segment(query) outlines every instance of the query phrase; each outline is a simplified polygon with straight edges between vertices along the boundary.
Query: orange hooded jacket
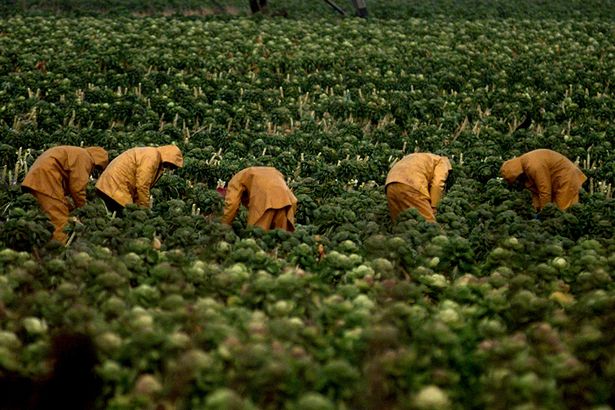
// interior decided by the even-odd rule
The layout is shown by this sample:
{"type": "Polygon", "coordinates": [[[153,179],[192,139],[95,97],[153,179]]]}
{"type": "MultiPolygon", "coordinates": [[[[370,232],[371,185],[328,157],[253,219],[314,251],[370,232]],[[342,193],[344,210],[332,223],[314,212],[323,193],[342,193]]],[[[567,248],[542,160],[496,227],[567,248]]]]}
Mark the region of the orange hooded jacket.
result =
{"type": "Polygon", "coordinates": [[[242,202],[248,209],[248,224],[255,225],[267,210],[289,207],[287,218],[293,225],[297,204],[297,200],[286,184],[283,175],[276,169],[272,167],[249,167],[237,173],[229,182],[225,199],[224,215],[222,219],[223,223],[230,224],[235,217],[242,202]]]}
{"type": "Polygon", "coordinates": [[[159,147],[138,147],[127,150],[113,160],[99,178],[95,187],[122,206],[134,203],[143,207],[149,207],[150,190],[162,174],[163,170],[163,164],[171,164],[179,167],[183,167],[183,157],[180,149],[173,144],[159,147]]]}
{"type": "Polygon", "coordinates": [[[71,196],[75,207],[82,207],[86,201],[86,189],[93,167],[105,168],[109,162],[107,153],[103,148],[97,147],[84,148],[71,146],[57,146],[45,151],[34,163],[23,181],[22,186],[28,189],[69,204],[65,196],[71,196]]]}
{"type": "Polygon", "coordinates": [[[385,187],[392,183],[401,183],[409,186],[420,193],[423,198],[429,200],[432,208],[436,207],[440,201],[444,190],[446,180],[452,167],[448,158],[429,153],[414,153],[404,157],[392,167],[387,176],[385,187]]]}
{"type": "Polygon", "coordinates": [[[525,176],[525,186],[532,192],[532,204],[536,210],[541,210],[547,203],[554,202],[562,211],[579,201],[579,191],[582,185],[587,178],[579,168],[566,157],[554,151],[546,149],[538,149],[507,161],[503,164],[500,170],[502,177],[510,184],[514,183],[521,175],[525,176]]]}

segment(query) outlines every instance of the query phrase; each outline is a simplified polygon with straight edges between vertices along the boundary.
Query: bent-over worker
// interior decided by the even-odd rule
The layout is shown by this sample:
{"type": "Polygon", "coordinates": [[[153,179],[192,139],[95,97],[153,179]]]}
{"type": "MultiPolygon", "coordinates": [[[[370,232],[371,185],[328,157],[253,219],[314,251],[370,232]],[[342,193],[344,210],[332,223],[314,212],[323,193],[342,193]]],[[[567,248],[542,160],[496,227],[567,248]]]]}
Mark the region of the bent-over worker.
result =
{"type": "Polygon", "coordinates": [[[265,230],[274,229],[283,229],[289,231],[294,231],[294,221],[297,204],[297,200],[286,184],[284,177],[278,170],[272,167],[249,167],[239,172],[230,180],[226,191],[224,213],[222,223],[230,224],[235,217],[242,202],[248,209],[248,224],[258,226],[265,230]]]}
{"type": "Polygon", "coordinates": [[[47,214],[55,228],[52,238],[66,244],[68,237],[63,230],[68,221],[69,214],[73,209],[81,207],[86,204],[86,189],[91,173],[94,168],[104,169],[108,163],[108,154],[102,147],[92,147],[84,148],[72,146],[58,146],[46,150],[33,164],[22,184],[22,188],[34,195],[43,211],[47,214]],[[72,204],[67,198],[72,197],[72,204]]]}
{"type": "Polygon", "coordinates": [[[414,153],[404,157],[392,167],[387,176],[385,188],[391,218],[395,221],[401,212],[411,208],[416,208],[421,215],[429,222],[435,222],[436,208],[443,194],[446,180],[452,167],[448,158],[429,153],[414,153]]]}
{"type": "Polygon", "coordinates": [[[532,197],[532,205],[538,212],[550,202],[554,202],[563,211],[579,201],[579,191],[582,185],[587,178],[579,168],[567,158],[560,153],[547,149],[537,149],[507,161],[503,164],[500,170],[502,176],[509,184],[520,183],[530,190],[532,197]]]}
{"type": "Polygon", "coordinates": [[[142,207],[150,207],[150,190],[158,180],[166,168],[175,169],[183,166],[183,157],[180,149],[173,144],[159,147],[135,147],[124,152],[114,159],[100,176],[96,185],[97,192],[103,199],[111,211],[120,211],[128,204],[136,204],[142,207]]]}

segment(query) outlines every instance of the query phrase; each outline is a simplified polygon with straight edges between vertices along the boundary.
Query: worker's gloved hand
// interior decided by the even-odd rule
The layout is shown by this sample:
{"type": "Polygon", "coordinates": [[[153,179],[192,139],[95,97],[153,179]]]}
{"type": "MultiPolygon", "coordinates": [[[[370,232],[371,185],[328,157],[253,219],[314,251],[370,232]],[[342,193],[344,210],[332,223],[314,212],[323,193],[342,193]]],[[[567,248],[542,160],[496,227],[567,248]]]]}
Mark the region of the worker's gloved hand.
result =
{"type": "Polygon", "coordinates": [[[216,189],[217,193],[223,198],[227,197],[226,196],[227,190],[228,189],[223,187],[219,187],[217,188],[216,189]]]}

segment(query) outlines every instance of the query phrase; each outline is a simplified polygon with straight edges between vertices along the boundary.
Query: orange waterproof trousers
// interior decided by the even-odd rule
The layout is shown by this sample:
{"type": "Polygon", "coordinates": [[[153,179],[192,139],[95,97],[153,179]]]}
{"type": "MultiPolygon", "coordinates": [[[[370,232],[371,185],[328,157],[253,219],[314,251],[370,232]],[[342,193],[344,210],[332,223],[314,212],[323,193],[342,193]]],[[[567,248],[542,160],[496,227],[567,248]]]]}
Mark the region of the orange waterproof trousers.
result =
{"type": "Polygon", "coordinates": [[[69,212],[69,208],[67,203],[36,191],[30,191],[37,200],[42,211],[47,214],[51,222],[55,227],[52,238],[64,244],[68,241],[68,235],[62,230],[68,222],[69,212]]]}
{"type": "Polygon", "coordinates": [[[400,213],[410,208],[415,208],[428,222],[435,222],[435,216],[429,198],[425,198],[424,195],[410,186],[402,183],[389,183],[386,188],[386,193],[388,205],[392,219],[396,220],[400,213]]]}
{"type": "Polygon", "coordinates": [[[564,210],[575,204],[579,202],[579,191],[580,187],[575,184],[568,184],[559,190],[555,192],[553,196],[553,200],[558,207],[562,210],[564,210]]]}
{"type": "Polygon", "coordinates": [[[289,220],[288,215],[288,211],[290,210],[290,206],[278,209],[268,209],[258,220],[254,225],[262,228],[267,231],[271,229],[282,229],[290,232],[294,232],[294,226],[293,222],[289,220]]]}

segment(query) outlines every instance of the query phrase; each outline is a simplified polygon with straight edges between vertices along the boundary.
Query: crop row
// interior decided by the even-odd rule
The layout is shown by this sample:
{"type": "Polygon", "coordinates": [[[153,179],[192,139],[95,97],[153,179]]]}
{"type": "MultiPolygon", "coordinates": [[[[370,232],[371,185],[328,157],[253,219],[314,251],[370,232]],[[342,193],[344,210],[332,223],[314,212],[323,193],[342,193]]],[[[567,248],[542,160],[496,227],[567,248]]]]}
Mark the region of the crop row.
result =
{"type": "MultiPolygon", "coordinates": [[[[280,22],[241,20],[236,22],[163,20],[17,19],[2,21],[0,113],[2,141],[14,147],[40,148],[61,138],[68,143],[100,144],[113,150],[141,143],[185,142],[185,152],[194,147],[206,150],[207,156],[221,149],[244,158],[261,156],[266,144],[270,154],[289,153],[288,164],[272,163],[289,174],[303,154],[312,160],[320,153],[327,163],[368,156],[380,171],[367,175],[367,180],[381,178],[392,159],[413,150],[435,151],[459,158],[462,153],[468,162],[517,154],[546,145],[574,159],[585,160],[589,151],[599,179],[613,182],[611,145],[613,106],[610,79],[614,76],[612,31],[608,24],[564,22],[474,22],[452,23],[415,20],[365,25],[354,20],[336,24],[322,20],[315,31],[305,22],[280,22]],[[513,132],[529,116],[533,127],[513,132]]],[[[209,183],[195,169],[189,168],[193,178],[209,183]]]]}
{"type": "Polygon", "coordinates": [[[102,396],[108,407],[253,408],[584,408],[613,405],[615,386],[613,346],[615,246],[612,224],[615,214],[610,185],[615,179],[612,79],[615,75],[613,26],[606,21],[420,20],[363,21],[235,19],[229,20],[14,18],[0,21],[0,192],[0,370],[42,375],[52,335],[59,329],[79,330],[94,337],[101,357],[102,396]],[[41,150],[54,144],[101,145],[115,155],[131,146],[173,143],[183,150],[186,167],[163,176],[153,189],[153,209],[127,208],[122,218],[109,214],[90,190],[88,204],[74,213],[83,223],[70,226],[72,238],[67,249],[49,241],[50,227],[31,196],[21,194],[18,183],[41,150]],[[272,165],[283,171],[298,200],[297,231],[264,231],[245,226],[245,211],[229,227],[218,223],[222,203],[214,187],[248,165],[272,165]],[[495,177],[503,160],[538,147],[555,149],[578,162],[590,179],[581,194],[581,203],[564,212],[548,205],[535,220],[528,193],[512,190],[495,177]],[[391,163],[416,149],[450,156],[454,170],[438,212],[438,224],[428,224],[413,210],[391,223],[382,186],[391,163]]]}

